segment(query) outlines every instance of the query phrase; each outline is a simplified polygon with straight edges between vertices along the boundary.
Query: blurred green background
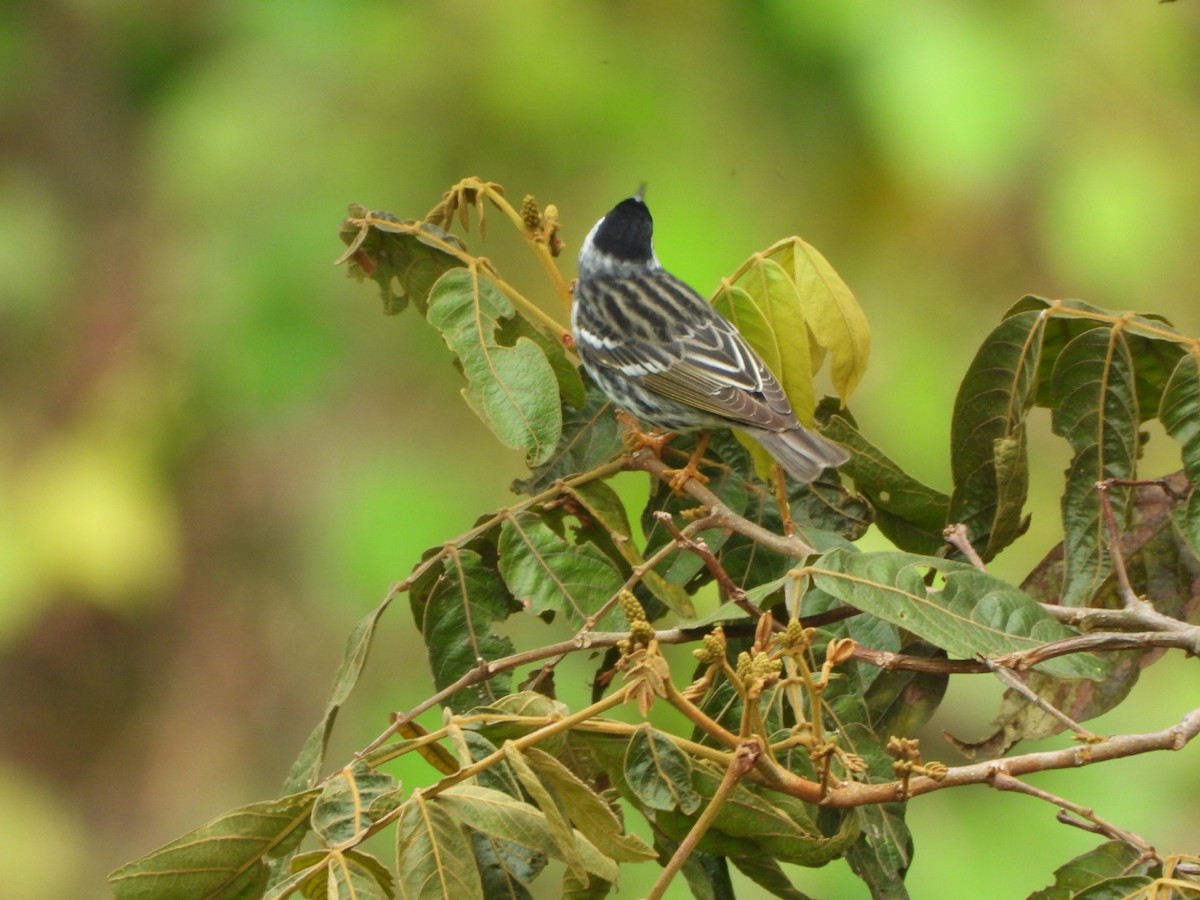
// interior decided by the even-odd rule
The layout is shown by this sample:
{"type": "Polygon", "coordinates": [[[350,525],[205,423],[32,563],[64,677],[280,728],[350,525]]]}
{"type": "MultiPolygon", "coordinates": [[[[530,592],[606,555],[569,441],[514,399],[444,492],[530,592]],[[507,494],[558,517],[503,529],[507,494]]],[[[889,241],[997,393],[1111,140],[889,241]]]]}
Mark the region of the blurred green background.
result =
{"type": "MultiPolygon", "coordinates": [[[[102,896],[106,871],[231,807],[273,795],[322,706],[346,634],[421,554],[507,500],[522,459],[500,450],[463,402],[447,350],[414,314],[384,320],[373,285],[355,285],[329,263],[343,251],[335,232],[349,202],[419,217],[460,177],[474,174],[559,205],[568,277],[582,235],[611,204],[648,180],[660,259],[706,293],[752,252],[793,233],[818,246],[855,291],[874,328],[873,365],[852,405],[863,431],[921,479],[948,489],[947,443],[954,390],[980,340],[1022,293],[1079,297],[1106,307],[1155,310],[1200,335],[1195,279],[1200,225],[1200,3],[945,0],[886,4],[851,0],[645,3],[563,0],[253,3],[15,0],[0,18],[0,865],[8,897],[102,896]]],[[[1098,840],[1054,823],[1051,806],[978,788],[926,796],[909,810],[918,850],[909,880],[913,896],[1020,897],[1049,880],[1050,869],[1098,840]]],[[[1195,850],[1200,794],[1194,753],[1134,760],[1039,780],[1168,849],[1195,850]]],[[[341,760],[429,690],[405,604],[386,617],[366,681],[339,723],[330,759],[341,760]]],[[[1066,445],[1043,430],[1034,435],[1034,527],[995,568],[1016,578],[1051,547],[1066,445]]],[[[1199,701],[1194,669],[1169,659],[1098,730],[1157,730],[1199,701]]],[[[942,727],[969,739],[985,732],[999,689],[978,680],[953,684],[925,755],[959,761],[935,736],[942,727]]],[[[496,215],[482,251],[562,320],[535,267],[496,215]]],[[[866,896],[838,863],[796,879],[813,896],[866,896]]],[[[1178,451],[1152,439],[1148,472],[1177,467],[1178,451]]]]}

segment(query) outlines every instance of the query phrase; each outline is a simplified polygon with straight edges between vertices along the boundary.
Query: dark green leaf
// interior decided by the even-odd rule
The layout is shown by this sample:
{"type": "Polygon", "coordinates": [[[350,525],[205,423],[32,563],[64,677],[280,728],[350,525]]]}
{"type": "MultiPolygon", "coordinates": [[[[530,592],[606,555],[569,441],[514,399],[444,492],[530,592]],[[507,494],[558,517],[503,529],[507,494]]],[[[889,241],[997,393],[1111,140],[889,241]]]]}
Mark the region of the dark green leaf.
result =
{"type": "Polygon", "coordinates": [[[1177,526],[1195,553],[1200,554],[1200,488],[1200,425],[1200,369],[1195,355],[1188,355],[1181,359],[1172,374],[1162,397],[1159,418],[1170,436],[1181,444],[1184,471],[1190,484],[1186,500],[1174,514],[1177,526]]]}
{"type": "Polygon", "coordinates": [[[954,487],[949,506],[948,522],[966,525],[972,543],[984,561],[990,560],[1022,532],[1028,481],[1028,464],[1024,443],[1025,416],[1033,403],[1041,348],[1043,318],[1031,310],[1003,320],[985,339],[962,382],[955,403],[951,429],[951,462],[954,487]]]}
{"type": "MultiPolygon", "coordinates": [[[[1188,622],[1200,605],[1200,562],[1171,523],[1181,503],[1175,492],[1185,483],[1178,473],[1167,480],[1169,492],[1154,484],[1139,485],[1134,491],[1130,525],[1121,536],[1120,548],[1134,594],[1151,597],[1158,612],[1188,622]]],[[[1141,670],[1162,656],[1162,648],[1142,650],[1126,650],[1097,654],[1110,665],[1110,675],[1101,682],[1059,680],[1038,672],[1027,673],[1025,685],[1076,721],[1086,721],[1103,714],[1122,702],[1136,683],[1141,670]]],[[[954,742],[968,756],[990,758],[1005,754],[1018,740],[1039,740],[1059,733],[1065,728],[1060,720],[1027,701],[1021,693],[1010,690],[1005,693],[992,735],[971,743],[954,742]]],[[[1063,579],[1061,545],[1038,565],[1021,587],[1036,600],[1052,603],[1057,597],[1063,579]]],[[[1116,575],[1111,573],[1093,596],[1092,607],[1120,608],[1124,602],[1116,575]]]]}
{"type": "Polygon", "coordinates": [[[269,877],[266,861],[284,845],[294,846],[309,828],[309,815],[319,791],[309,790],[278,799],[251,804],[228,812],[154,851],[117,869],[107,877],[115,897],[145,900],[185,897],[210,898],[236,898],[261,896],[269,877]]]}
{"type": "Polygon", "coordinates": [[[411,300],[416,303],[421,314],[425,314],[428,296],[435,282],[448,270],[464,266],[465,247],[459,239],[435,225],[400,220],[388,212],[369,211],[357,204],[349,207],[350,218],[342,222],[339,235],[349,248],[338,262],[348,261],[348,274],[359,281],[368,277],[379,284],[385,312],[390,315],[400,313],[411,300]]]}
{"type": "MultiPolygon", "coordinates": [[[[508,593],[498,571],[471,549],[447,554],[435,576],[409,592],[414,617],[426,643],[437,689],[446,687],[477,666],[480,660],[489,660],[512,654],[513,645],[509,638],[493,633],[492,624],[504,620],[519,607],[508,593]]],[[[499,673],[465,689],[449,699],[449,707],[460,712],[504,696],[511,688],[511,673],[499,673]]]]}
{"type": "MultiPolygon", "coordinates": [[[[627,576],[631,569],[645,565],[644,555],[634,540],[624,504],[617,493],[604,481],[591,481],[571,489],[571,493],[582,508],[589,525],[580,529],[580,537],[594,540],[611,557],[617,557],[626,565],[622,573],[627,576]]],[[[678,616],[692,617],[696,613],[691,599],[680,585],[667,582],[656,570],[644,571],[642,582],[655,598],[678,616]]]]}
{"type": "MultiPolygon", "coordinates": [[[[995,577],[964,563],[898,552],[856,553],[839,548],[820,558],[812,568],[815,585],[846,603],[908,630],[956,656],[971,659],[980,654],[991,657],[1022,651],[1076,634],[1056,621],[1024,592],[995,577]],[[932,568],[944,579],[940,589],[925,585],[925,574],[932,568]]],[[[1098,680],[1106,677],[1107,667],[1092,655],[1075,655],[1039,662],[1038,669],[1060,677],[1098,680]]]]}
{"type": "Polygon", "coordinates": [[[507,344],[502,343],[504,322],[517,314],[508,298],[476,268],[450,270],[437,281],[429,298],[428,321],[438,329],[448,347],[456,354],[469,384],[462,392],[472,408],[506,447],[524,450],[531,467],[545,463],[554,453],[562,432],[562,413],[557,376],[538,341],[522,336],[507,344]]]}
{"type": "MultiPolygon", "coordinates": [[[[1085,605],[1107,575],[1111,564],[1106,547],[1108,536],[1096,483],[1110,478],[1131,479],[1136,476],[1139,418],[1132,366],[1123,332],[1104,328],[1089,330],[1071,342],[1059,356],[1052,379],[1052,390],[1060,405],[1051,413],[1054,432],[1067,438],[1075,453],[1068,470],[1066,490],[1062,500],[1064,535],[1065,571],[1061,603],[1068,606],[1085,605]]],[[[1115,486],[1109,493],[1113,514],[1119,528],[1126,523],[1129,489],[1115,486]]]]}
{"type": "Polygon", "coordinates": [[[881,532],[900,549],[927,554],[934,554],[945,545],[943,533],[947,521],[950,499],[946,494],[925,485],[903,471],[897,464],[864,438],[844,415],[831,414],[824,434],[849,448],[853,458],[840,470],[854,479],[856,489],[868,499],[874,511],[874,520],[881,532]]]}
{"type": "Polygon", "coordinates": [[[337,714],[356,684],[365,664],[378,621],[391,603],[392,597],[388,596],[376,609],[359,621],[349,636],[342,660],[335,677],[322,719],[309,735],[284,784],[284,792],[289,794],[308,789],[318,782],[324,767],[324,754],[337,714]]]}
{"type": "Polygon", "coordinates": [[[1071,900],[1079,896],[1080,892],[1113,878],[1125,875],[1145,875],[1151,866],[1142,859],[1141,851],[1129,844],[1118,841],[1109,841],[1076,857],[1055,870],[1054,884],[1031,894],[1028,900],[1071,900]]]}
{"type": "Polygon", "coordinates": [[[735,857],[731,860],[740,871],[772,896],[789,900],[811,900],[808,896],[794,887],[790,880],[776,861],[768,857],[735,857]]]}

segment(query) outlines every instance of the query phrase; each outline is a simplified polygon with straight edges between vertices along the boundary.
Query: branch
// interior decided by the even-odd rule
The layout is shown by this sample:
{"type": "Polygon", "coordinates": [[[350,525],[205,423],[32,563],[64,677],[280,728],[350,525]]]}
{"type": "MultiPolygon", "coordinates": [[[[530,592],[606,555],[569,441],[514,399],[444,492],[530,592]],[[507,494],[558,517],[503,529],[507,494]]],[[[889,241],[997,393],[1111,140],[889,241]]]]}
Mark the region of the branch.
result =
{"type": "MultiPolygon", "coordinates": [[[[781,536],[736,514],[726,507],[718,496],[695,479],[689,479],[683,486],[682,491],[709,509],[707,518],[712,526],[724,527],[784,556],[801,559],[814,555],[818,552],[796,536],[781,536]]],[[[644,471],[668,483],[674,473],[650,448],[643,448],[626,457],[626,468],[644,471]]]]}
{"type": "Polygon", "coordinates": [[[1152,845],[1144,839],[1132,832],[1120,828],[1096,815],[1093,810],[1025,783],[1006,773],[996,773],[990,784],[998,790],[1019,792],[1044,800],[1061,808],[1057,818],[1062,823],[1129,844],[1139,849],[1145,858],[1161,862],[1160,858],[1152,845]],[[1073,813],[1080,818],[1073,817],[1068,813],[1073,813]]]}
{"type": "MultiPolygon", "coordinates": [[[[1078,767],[1159,750],[1180,750],[1200,733],[1200,707],[1187,713],[1179,723],[1157,732],[1111,737],[1096,743],[1049,751],[1036,752],[1008,758],[949,768],[944,778],[937,780],[922,776],[911,779],[903,798],[898,793],[899,783],[867,784],[846,781],[831,790],[822,803],[841,809],[875,803],[891,802],[946,788],[989,783],[999,775],[1019,776],[1035,772],[1078,767]]],[[[786,779],[776,787],[804,799],[809,789],[807,781],[794,792],[786,787],[786,779]]]]}

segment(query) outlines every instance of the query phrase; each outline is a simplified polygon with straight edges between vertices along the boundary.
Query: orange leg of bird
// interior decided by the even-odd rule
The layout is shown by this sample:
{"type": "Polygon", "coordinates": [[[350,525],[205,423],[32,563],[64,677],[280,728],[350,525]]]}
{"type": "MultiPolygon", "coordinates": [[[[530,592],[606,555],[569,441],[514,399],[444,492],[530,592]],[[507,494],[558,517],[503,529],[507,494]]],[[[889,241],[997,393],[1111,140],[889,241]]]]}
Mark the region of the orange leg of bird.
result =
{"type": "MultiPolygon", "coordinates": [[[[649,447],[661,460],[666,444],[677,435],[671,432],[645,432],[636,418],[623,411],[617,411],[617,418],[625,430],[624,441],[631,453],[649,447]]],[[[686,464],[681,469],[668,469],[671,476],[670,485],[676,493],[681,493],[684,485],[688,480],[693,478],[703,484],[710,480],[699,469],[699,464],[709,443],[710,433],[706,431],[701,433],[698,443],[686,464]]]]}
{"type": "Polygon", "coordinates": [[[649,447],[660,459],[666,444],[676,435],[671,432],[648,432],[643,429],[639,421],[633,416],[622,410],[618,410],[616,416],[624,430],[623,441],[631,453],[649,447]]]}
{"type": "Polygon", "coordinates": [[[671,488],[677,493],[682,493],[683,488],[687,481],[694,478],[703,485],[709,481],[708,477],[702,474],[699,469],[699,464],[703,457],[711,436],[710,432],[704,431],[700,435],[695,449],[684,466],[679,469],[674,470],[670,482],[671,488]]]}

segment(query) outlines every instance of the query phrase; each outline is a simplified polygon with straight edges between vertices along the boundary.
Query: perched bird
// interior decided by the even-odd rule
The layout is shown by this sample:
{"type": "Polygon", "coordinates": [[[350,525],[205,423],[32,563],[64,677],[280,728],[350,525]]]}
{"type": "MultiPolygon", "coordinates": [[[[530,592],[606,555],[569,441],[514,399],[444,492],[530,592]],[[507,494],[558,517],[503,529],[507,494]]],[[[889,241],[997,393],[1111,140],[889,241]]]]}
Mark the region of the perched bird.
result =
{"type": "Polygon", "coordinates": [[[615,404],[647,425],[676,432],[733,427],[741,429],[760,442],[794,479],[808,484],[825,468],[839,466],[850,458],[845,449],[800,425],[778,380],[732,324],[692,288],[663,269],[652,249],[653,220],[640,192],[618,204],[593,227],[581,247],[572,310],[572,331],[584,368],[615,404]]]}

